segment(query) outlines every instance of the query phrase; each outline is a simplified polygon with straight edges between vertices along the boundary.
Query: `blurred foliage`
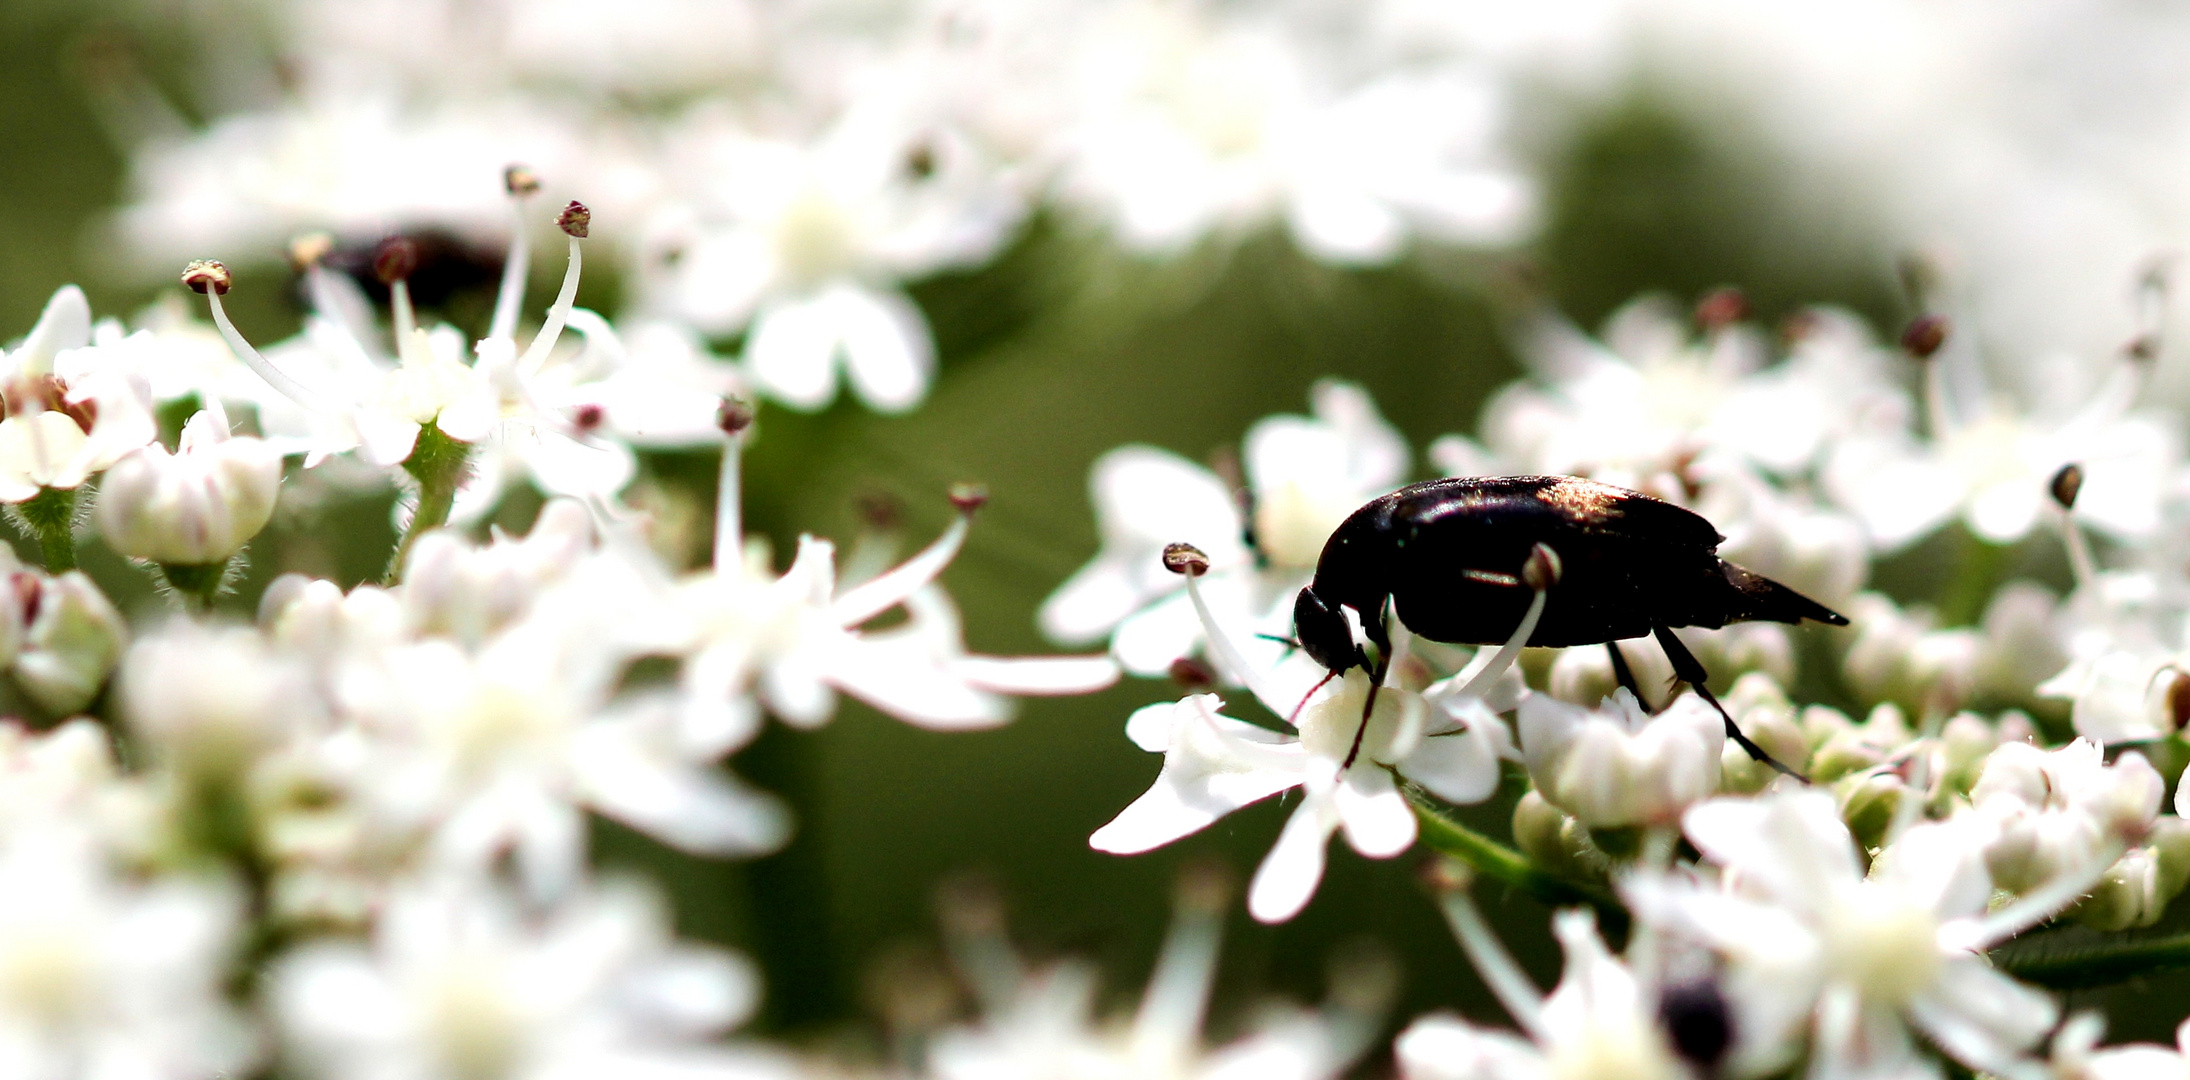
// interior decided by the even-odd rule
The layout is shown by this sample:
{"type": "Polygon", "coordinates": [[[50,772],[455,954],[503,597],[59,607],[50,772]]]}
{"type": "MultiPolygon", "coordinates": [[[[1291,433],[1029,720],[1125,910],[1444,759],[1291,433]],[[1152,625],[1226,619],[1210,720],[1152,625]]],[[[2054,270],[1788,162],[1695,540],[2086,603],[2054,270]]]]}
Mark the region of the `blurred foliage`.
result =
{"type": "MultiPolygon", "coordinates": [[[[993,495],[949,581],[975,650],[1013,654],[1048,649],[1032,628],[1034,606],[1096,547],[1085,477],[1095,456],[1123,442],[1148,442],[1205,460],[1266,414],[1304,409],[1309,384],[1327,374],[1361,381],[1418,449],[1440,433],[1471,430],[1485,393],[1519,372],[1501,337],[1493,283],[1529,280],[1587,326],[1642,290],[1689,297],[1718,284],[1744,287],[1766,319],[1815,301],[1847,304],[1879,320],[1898,318],[1888,251],[1723,117],[1697,112],[1644,85],[1575,125],[1547,155],[1547,219],[1540,241],[1522,257],[1427,251],[1386,270],[1338,270],[1309,263],[1272,235],[1158,266],[1123,257],[1069,222],[1044,217],[996,264],[920,283],[914,293],[935,324],[943,371],[930,402],[908,417],[880,418],[847,403],[814,416],[766,410],[748,461],[748,521],[786,553],[801,530],[851,539],[878,495],[903,505],[899,542],[909,551],[944,526],[948,482],[985,481],[993,495]]],[[[819,733],[771,730],[733,766],[794,802],[801,832],[787,852],[747,865],[679,857],[629,832],[603,825],[598,843],[607,861],[652,872],[672,888],[684,932],[749,948],[768,970],[772,1028],[814,1032],[856,1015],[862,970],[902,940],[932,937],[931,890],[954,872],[984,871],[1005,891],[1015,932],[1038,956],[1070,950],[1102,961],[1115,989],[1139,985],[1166,922],[1170,882],[1183,861],[1221,859],[1244,881],[1290,809],[1275,802],[1227,817],[1203,834],[1149,855],[1124,860],[1090,851],[1085,837],[1145,789],[1159,762],[1125,741],[1121,722],[1132,707],[1173,694],[1166,684],[1135,682],[1087,699],[1031,702],[1016,723],[994,732],[927,734],[853,706],[819,733]]],[[[80,280],[101,314],[126,313],[155,294],[111,275],[97,241],[102,214],[121,194],[123,157],[99,126],[75,60],[89,35],[114,32],[98,7],[4,0],[0,23],[0,198],[10,210],[0,295],[0,337],[19,336],[58,283],[80,280]]],[[[1285,927],[1259,928],[1237,913],[1224,955],[1222,1000],[1245,1006],[1257,990],[1318,998],[1326,959],[1348,938],[1375,937],[1404,960],[1409,979],[1395,1018],[1452,1005],[1483,1019],[1499,1015],[1414,883],[1412,858],[1376,863],[1339,851],[1309,911],[1285,927]]],[[[310,485],[288,491],[277,527],[254,546],[254,568],[230,606],[242,616],[275,571],[303,568],[351,583],[376,576],[389,544],[388,498],[336,501],[310,485]]],[[[1548,983],[1558,967],[1541,908],[1525,898],[1488,896],[1485,903],[1533,973],[1548,983]]],[[[232,309],[248,336],[270,342],[297,325],[293,297],[259,274],[243,276],[232,309]]],[[[703,522],[713,464],[667,456],[649,460],[648,483],[703,522]]],[[[128,610],[157,605],[141,574],[95,549],[85,563],[128,610]]],[[[2110,995],[2117,1037],[2164,1037],[2162,1009],[2125,1007],[2126,991],[2110,995]]],[[[614,280],[589,268],[584,303],[613,311],[614,280]]],[[[1503,835],[1505,806],[1472,808],[1465,819],[1503,835]]],[[[157,58],[163,37],[139,18],[137,49],[157,58]]],[[[499,523],[521,529],[538,500],[517,500],[499,523]]],[[[162,85],[188,82],[155,64],[162,85]]]]}

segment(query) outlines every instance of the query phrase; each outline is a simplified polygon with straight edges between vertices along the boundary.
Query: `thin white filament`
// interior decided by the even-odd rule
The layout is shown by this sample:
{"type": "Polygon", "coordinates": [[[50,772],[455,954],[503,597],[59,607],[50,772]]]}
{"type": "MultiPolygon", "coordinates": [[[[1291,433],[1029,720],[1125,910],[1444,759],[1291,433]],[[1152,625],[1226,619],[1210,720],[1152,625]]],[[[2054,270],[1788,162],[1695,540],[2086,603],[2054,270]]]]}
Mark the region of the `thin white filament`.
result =
{"type": "Polygon", "coordinates": [[[739,567],[743,548],[741,509],[741,462],[742,434],[728,435],[723,451],[719,477],[712,564],[717,574],[730,573],[739,567]]]}
{"type": "Polygon", "coordinates": [[[512,221],[511,238],[488,334],[489,338],[505,338],[513,341],[529,271],[530,248],[523,210],[523,197],[513,196],[510,201],[512,221]]]}
{"type": "Polygon", "coordinates": [[[232,351],[256,374],[282,395],[311,411],[322,411],[316,396],[307,387],[276,367],[254,348],[236,329],[225,312],[217,290],[208,288],[206,292],[214,322],[232,351]]]}
{"type": "Polygon", "coordinates": [[[1484,919],[1465,888],[1448,891],[1442,899],[1440,906],[1457,939],[1481,978],[1515,1022],[1540,1043],[1547,1039],[1542,1016],[1543,994],[1528,978],[1484,919]]]}
{"type": "Polygon", "coordinates": [[[556,299],[547,312],[544,322],[520,359],[518,366],[520,372],[534,372],[545,360],[549,352],[557,341],[569,317],[580,278],[582,262],[581,246],[577,237],[570,237],[566,273],[556,299]]]}

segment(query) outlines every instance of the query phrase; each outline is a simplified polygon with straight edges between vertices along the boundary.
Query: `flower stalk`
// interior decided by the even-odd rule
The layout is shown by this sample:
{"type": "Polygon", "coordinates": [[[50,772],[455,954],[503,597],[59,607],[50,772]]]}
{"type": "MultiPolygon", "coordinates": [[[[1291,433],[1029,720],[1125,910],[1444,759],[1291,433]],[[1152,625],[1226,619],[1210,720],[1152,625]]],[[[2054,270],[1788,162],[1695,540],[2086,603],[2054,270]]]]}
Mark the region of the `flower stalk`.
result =
{"type": "Polygon", "coordinates": [[[385,576],[386,583],[393,585],[400,580],[406,559],[420,536],[447,523],[467,467],[471,445],[445,434],[436,423],[421,427],[413,452],[402,462],[402,468],[419,483],[418,505],[394,553],[385,576]]]}
{"type": "Polygon", "coordinates": [[[14,505],[21,522],[39,543],[42,562],[49,573],[60,574],[77,568],[74,528],[79,500],[77,489],[45,487],[30,499],[14,505]]]}

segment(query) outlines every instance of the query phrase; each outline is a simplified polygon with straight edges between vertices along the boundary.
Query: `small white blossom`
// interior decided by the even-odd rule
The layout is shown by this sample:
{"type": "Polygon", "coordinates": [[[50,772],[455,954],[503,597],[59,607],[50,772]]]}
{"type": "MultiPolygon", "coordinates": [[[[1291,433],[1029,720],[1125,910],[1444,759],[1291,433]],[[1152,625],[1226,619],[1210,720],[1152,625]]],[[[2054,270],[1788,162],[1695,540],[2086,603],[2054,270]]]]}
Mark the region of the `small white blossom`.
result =
{"type": "Polygon", "coordinates": [[[278,493],[282,464],[279,451],[261,439],[229,435],[225,414],[215,409],[199,413],[186,424],[176,454],[154,443],[123,457],[107,473],[95,511],[100,535],[118,554],[172,564],[216,565],[231,557],[270,520],[278,493]]]}
{"type": "Polygon", "coordinates": [[[1517,726],[1522,756],[1541,796],[1593,827],[1671,824],[1687,806],[1718,792],[1721,759],[1726,741],[1724,723],[1716,711],[1694,694],[1684,694],[1653,717],[1623,688],[1619,688],[1597,709],[1585,709],[1545,695],[1531,695],[1520,703],[1517,726]]]}

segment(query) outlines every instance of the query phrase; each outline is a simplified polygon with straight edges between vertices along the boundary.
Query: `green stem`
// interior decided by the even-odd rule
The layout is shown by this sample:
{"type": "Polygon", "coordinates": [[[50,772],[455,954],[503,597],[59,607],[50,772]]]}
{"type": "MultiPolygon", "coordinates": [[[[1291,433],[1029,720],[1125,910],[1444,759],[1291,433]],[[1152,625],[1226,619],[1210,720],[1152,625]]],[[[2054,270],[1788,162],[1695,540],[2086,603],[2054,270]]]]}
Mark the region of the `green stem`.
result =
{"type": "Polygon", "coordinates": [[[43,488],[33,497],[17,505],[17,513],[39,541],[45,569],[52,574],[61,574],[76,568],[77,563],[73,531],[78,494],[76,489],[43,488]]]}
{"type": "Polygon", "coordinates": [[[384,577],[384,582],[391,585],[399,582],[405,561],[419,536],[448,522],[456,493],[464,477],[471,445],[449,437],[434,423],[422,426],[411,454],[402,462],[402,466],[420,485],[419,501],[409,526],[399,543],[384,577]]]}
{"type": "Polygon", "coordinates": [[[161,575],[188,607],[200,613],[209,613],[225,583],[229,561],[213,564],[158,564],[161,575]]]}
{"type": "Polygon", "coordinates": [[[1601,890],[1575,883],[1546,872],[1522,854],[1445,816],[1421,790],[1411,785],[1401,785],[1420,824],[1420,838],[1425,845],[1442,854],[1466,863],[1482,875],[1530,896],[1551,907],[1584,904],[1596,908],[1609,929],[1626,924],[1627,914],[1615,897],[1601,890]]]}
{"type": "Polygon", "coordinates": [[[2086,945],[2047,947],[2044,935],[1987,954],[1995,968],[2016,978],[2053,989],[2074,989],[2103,986],[2190,968],[2190,932],[2164,936],[2103,942],[2086,945]]]}
{"type": "Polygon", "coordinates": [[[1940,625],[1944,627],[1974,626],[1983,615],[2011,548],[2005,545],[1991,543],[1978,537],[1964,525],[1955,525],[1956,549],[1951,573],[1939,601],[1940,625]]]}

